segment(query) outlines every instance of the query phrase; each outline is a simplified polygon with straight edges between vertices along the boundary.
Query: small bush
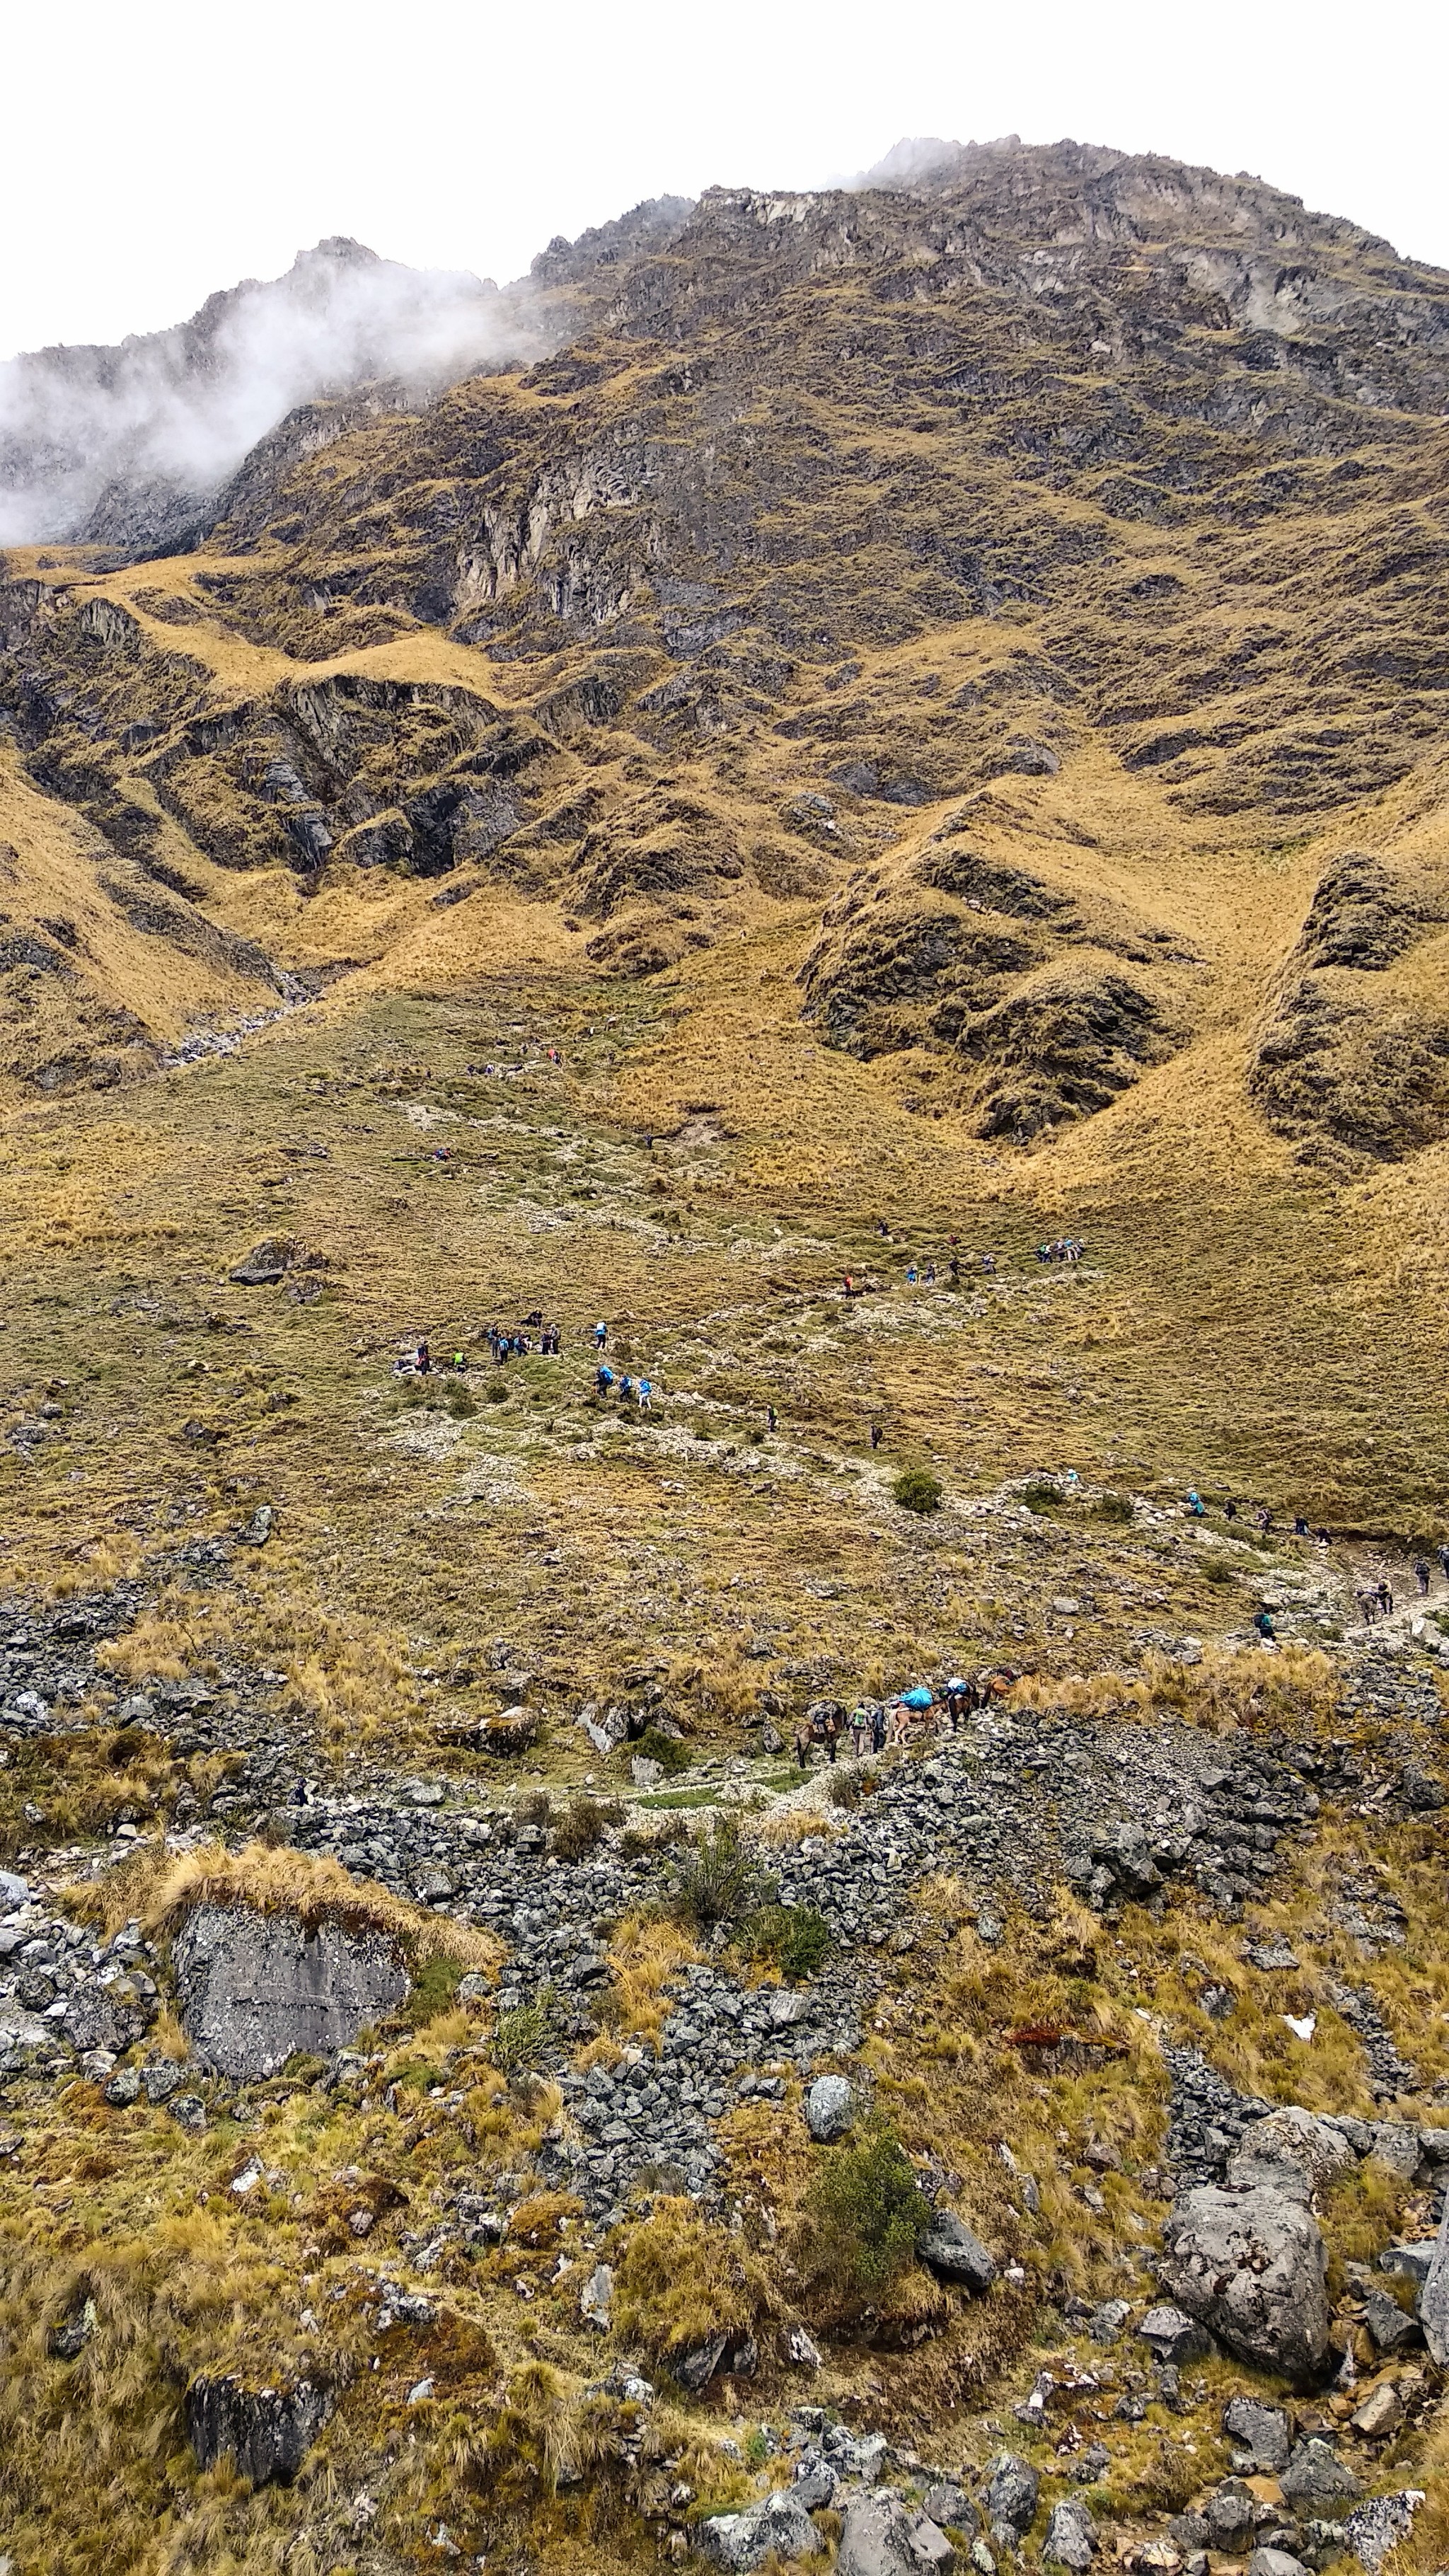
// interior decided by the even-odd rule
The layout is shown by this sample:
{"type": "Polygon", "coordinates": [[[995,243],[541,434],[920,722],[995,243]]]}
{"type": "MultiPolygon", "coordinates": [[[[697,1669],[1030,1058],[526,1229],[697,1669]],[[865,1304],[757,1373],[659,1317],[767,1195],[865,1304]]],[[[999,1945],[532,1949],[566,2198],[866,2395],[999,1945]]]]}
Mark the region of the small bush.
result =
{"type": "Polygon", "coordinates": [[[1037,1479],[1029,1483],[1021,1490],[1020,1499],[1028,1508],[1037,1513],[1047,1513],[1061,1508],[1063,1497],[1059,1487],[1053,1482],[1043,1479],[1037,1479]]]}
{"type": "Polygon", "coordinates": [[[458,1986],[465,1972],[461,1961],[439,1954],[414,1967],[412,1988],[401,2015],[409,2028],[418,2030],[454,2006],[458,1986]]]}
{"type": "Polygon", "coordinates": [[[488,1380],[483,1390],[484,1400],[491,1403],[500,1403],[508,1401],[510,1389],[501,1375],[495,1375],[488,1380]]]}
{"type": "Polygon", "coordinates": [[[567,1860],[578,1860],[596,1849],[610,1826],[620,1821],[620,1811],[617,1804],[580,1796],[574,1798],[553,1826],[552,1847],[557,1855],[567,1860]]]}
{"type": "Polygon", "coordinates": [[[1118,1524],[1128,1524],[1134,1519],[1134,1503],[1129,1495],[1115,1491],[1107,1491],[1100,1495],[1090,1507],[1090,1517],[1101,1521],[1118,1524]]]}
{"type": "Polygon", "coordinates": [[[628,1758],[636,1755],[656,1763],[668,1774],[677,1774],[690,1769],[693,1757],[687,1744],[651,1724],[637,1740],[621,1749],[628,1758]]]}
{"type": "Polygon", "coordinates": [[[739,1944],[749,1956],[770,1959],[787,1979],[800,1982],[814,1974],[829,1951],[833,1937],[828,1922],[818,1910],[810,1906],[773,1904],[760,1908],[743,1926],[739,1944]]]}
{"type": "Polygon", "coordinates": [[[917,2243],[930,2223],[930,2209],[911,2164],[893,2128],[877,2120],[857,2139],[830,2152],[815,2176],[805,2197],[800,2260],[806,2277],[847,2299],[872,2299],[913,2262],[917,2243]]]}
{"type": "Polygon", "coordinates": [[[511,2079],[538,2065],[556,2041],[555,1999],[551,1988],[544,1988],[533,2001],[500,2013],[488,2045],[489,2055],[499,2072],[511,2079]]]}
{"type": "Polygon", "coordinates": [[[1202,1569],[1204,1580],[1211,1584],[1219,1586],[1230,1584],[1234,1580],[1235,1568],[1229,1557],[1214,1556],[1205,1560],[1202,1569]]]}
{"type": "Polygon", "coordinates": [[[518,1803],[516,1813],[519,1821],[533,1827],[548,1828],[552,1822],[554,1813],[552,1800],[547,1790],[527,1793],[518,1803]]]}
{"type": "Polygon", "coordinates": [[[731,1817],[717,1816],[705,1837],[676,1864],[665,1896],[668,1909],[678,1919],[703,1932],[740,1921],[775,1901],[776,1885],[742,1841],[737,1823],[731,1817]]]}
{"type": "Polygon", "coordinates": [[[934,1514],[942,1507],[943,1490],[940,1480],[924,1467],[908,1467],[899,1472],[892,1483],[893,1498],[901,1508],[920,1515],[934,1514]]]}
{"type": "Polygon", "coordinates": [[[825,1793],[830,1803],[838,1809],[849,1810],[857,1808],[861,1801],[861,1782],[853,1772],[844,1772],[832,1769],[827,1778],[825,1793]]]}
{"type": "Polygon", "coordinates": [[[466,1418],[475,1415],[478,1409],[476,1399],[467,1386],[457,1381],[447,1385],[444,1396],[444,1404],[449,1414],[458,1418],[466,1418]]]}

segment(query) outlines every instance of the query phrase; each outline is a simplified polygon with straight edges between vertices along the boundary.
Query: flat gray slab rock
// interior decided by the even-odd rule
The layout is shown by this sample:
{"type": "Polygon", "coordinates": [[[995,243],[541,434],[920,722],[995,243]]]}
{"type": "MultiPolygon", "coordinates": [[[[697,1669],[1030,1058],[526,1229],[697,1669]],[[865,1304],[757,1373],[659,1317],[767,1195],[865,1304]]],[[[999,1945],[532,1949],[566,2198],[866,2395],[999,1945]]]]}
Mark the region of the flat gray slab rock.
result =
{"type": "Polygon", "coordinates": [[[358,1933],[333,1923],[309,1929],[291,1914],[262,1915],[239,1907],[199,1906],[172,1944],[180,2019],[198,2059],[213,2071],[244,2081],[274,2075],[294,2052],[326,2057],[354,2043],[360,2030],[398,2006],[409,1994],[409,1975],[394,1943],[381,1933],[358,1933]]]}

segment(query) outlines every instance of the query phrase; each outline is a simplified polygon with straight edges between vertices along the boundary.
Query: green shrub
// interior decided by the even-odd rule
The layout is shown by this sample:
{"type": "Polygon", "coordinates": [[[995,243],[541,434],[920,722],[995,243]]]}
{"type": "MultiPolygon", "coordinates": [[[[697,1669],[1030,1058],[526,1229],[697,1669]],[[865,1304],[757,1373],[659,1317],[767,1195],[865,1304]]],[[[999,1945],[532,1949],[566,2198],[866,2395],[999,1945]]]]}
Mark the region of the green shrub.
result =
{"type": "Polygon", "coordinates": [[[762,1907],[743,1925],[738,1944],[751,1957],[769,1959],[790,1981],[802,1981],[815,1973],[829,1951],[833,1938],[828,1922],[818,1910],[808,1905],[771,1904],[762,1907]]]}
{"type": "Polygon", "coordinates": [[[492,1403],[500,1403],[508,1400],[510,1390],[502,1375],[498,1374],[491,1377],[486,1383],[483,1391],[485,1400],[492,1403]]]}
{"type": "Polygon", "coordinates": [[[465,1384],[455,1380],[446,1386],[443,1400],[448,1413],[457,1418],[466,1418],[475,1415],[478,1409],[476,1398],[465,1384]]]}
{"type": "Polygon", "coordinates": [[[775,1901],[776,1885],[743,1842],[735,1819],[718,1815],[704,1837],[676,1862],[664,1898],[670,1913],[703,1933],[741,1920],[775,1901]]]}
{"type": "Polygon", "coordinates": [[[400,2015],[410,2029],[418,2030],[453,2006],[458,1986],[466,1971],[460,1961],[442,1954],[426,1958],[412,1967],[412,1989],[400,2015]]]}
{"type": "Polygon", "coordinates": [[[916,1466],[902,1469],[894,1479],[891,1490],[895,1501],[900,1507],[920,1515],[933,1514],[942,1507],[943,1490],[940,1480],[926,1468],[916,1466]]]}
{"type": "Polygon", "coordinates": [[[828,1776],[825,1793],[831,1804],[839,1809],[849,1810],[858,1807],[861,1801],[861,1785],[856,1773],[849,1771],[843,1772],[832,1769],[828,1776]]]}
{"type": "Polygon", "coordinates": [[[1202,1568],[1203,1577],[1210,1584],[1221,1586],[1232,1582],[1236,1570],[1231,1560],[1225,1556],[1217,1555],[1205,1559],[1202,1568]]]}
{"type": "Polygon", "coordinates": [[[1134,1505],[1131,1496],[1117,1491],[1108,1491],[1101,1494],[1090,1507],[1090,1516],[1101,1521],[1119,1524],[1131,1523],[1134,1516],[1134,1505]]]}
{"type": "Polygon", "coordinates": [[[1021,1490],[1020,1499],[1031,1510],[1038,1513],[1046,1513],[1059,1509],[1064,1501],[1058,1484],[1045,1479],[1036,1479],[1029,1483],[1021,1490]]]}
{"type": "Polygon", "coordinates": [[[547,1791],[534,1791],[527,1794],[518,1801],[516,1812],[518,1820],[527,1825],[546,1829],[552,1824],[554,1811],[551,1797],[547,1791]]]}
{"type": "Polygon", "coordinates": [[[638,1739],[620,1749],[626,1759],[636,1755],[656,1763],[668,1774],[677,1774],[691,1768],[693,1756],[686,1743],[651,1724],[638,1739]]]}
{"type": "Polygon", "coordinates": [[[807,2278],[848,2299],[872,2299],[913,2262],[917,2243],[930,2223],[930,2208],[897,2135],[885,2121],[873,2121],[858,2138],[834,2149],[823,2161],[805,2196],[800,2259],[807,2278]]]}

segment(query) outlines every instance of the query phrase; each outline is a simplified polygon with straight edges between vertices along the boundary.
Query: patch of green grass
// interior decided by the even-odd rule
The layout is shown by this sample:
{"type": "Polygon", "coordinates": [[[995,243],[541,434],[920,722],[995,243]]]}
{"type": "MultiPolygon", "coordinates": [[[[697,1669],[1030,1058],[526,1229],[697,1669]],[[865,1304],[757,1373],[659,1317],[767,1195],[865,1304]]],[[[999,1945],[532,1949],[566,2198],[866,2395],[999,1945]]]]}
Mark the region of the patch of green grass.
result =
{"type": "Polygon", "coordinates": [[[741,1928],[737,1944],[749,1957],[769,1959],[791,1982],[807,1979],[821,1966],[831,1946],[832,1936],[828,1922],[816,1908],[806,1905],[773,1904],[760,1908],[741,1928]]]}

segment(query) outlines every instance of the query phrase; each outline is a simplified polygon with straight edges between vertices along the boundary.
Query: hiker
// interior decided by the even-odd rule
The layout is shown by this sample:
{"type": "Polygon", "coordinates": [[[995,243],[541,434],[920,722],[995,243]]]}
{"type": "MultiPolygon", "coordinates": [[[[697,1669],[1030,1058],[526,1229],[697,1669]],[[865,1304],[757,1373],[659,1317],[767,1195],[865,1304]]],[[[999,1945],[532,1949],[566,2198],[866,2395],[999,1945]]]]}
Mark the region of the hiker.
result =
{"type": "Polygon", "coordinates": [[[996,1262],[994,1254],[990,1252],[983,1252],[982,1257],[982,1270],[985,1275],[994,1276],[996,1272],[996,1262]]]}
{"type": "Polygon", "coordinates": [[[905,1275],[907,1284],[917,1284],[918,1274],[916,1265],[913,1261],[907,1268],[905,1275]]]}
{"type": "Polygon", "coordinates": [[[1187,1510],[1195,1518],[1205,1518],[1205,1506],[1197,1489],[1188,1489],[1186,1497],[1187,1510]]]}
{"type": "Polygon", "coordinates": [[[1272,1618],[1266,1606],[1262,1606],[1256,1615],[1253,1624],[1263,1642],[1275,1642],[1276,1634],[1272,1618]]]}
{"type": "Polygon", "coordinates": [[[425,1376],[430,1373],[432,1364],[429,1345],[426,1339],[421,1339],[418,1344],[414,1364],[416,1370],[419,1375],[425,1376]]]}
{"type": "Polygon", "coordinates": [[[871,1727],[871,1740],[873,1753],[878,1756],[883,1752],[886,1743],[887,1721],[886,1710],[882,1704],[874,1703],[871,1727]]]}
{"type": "Polygon", "coordinates": [[[1293,1526],[1293,1535],[1302,1537],[1310,1535],[1309,1525],[1305,1516],[1300,1512],[1294,1515],[1293,1526]]]}
{"type": "Polygon", "coordinates": [[[466,1373],[468,1364],[466,1356],[463,1350],[460,1348],[455,1351],[452,1364],[454,1371],[458,1373],[466,1373]]]}
{"type": "Polygon", "coordinates": [[[639,1413],[649,1413],[652,1408],[652,1384],[649,1378],[640,1378],[637,1398],[639,1413]]]}
{"type": "Polygon", "coordinates": [[[936,1266],[933,1260],[927,1263],[925,1273],[925,1284],[931,1285],[936,1284],[936,1266]]]}
{"type": "Polygon", "coordinates": [[[767,1432],[772,1435],[776,1433],[778,1427],[777,1412],[773,1404],[768,1404],[767,1409],[767,1432]]]}
{"type": "Polygon", "coordinates": [[[852,1709],[848,1722],[852,1745],[853,1756],[857,1762],[863,1760],[867,1749],[872,1743],[875,1714],[875,1703],[863,1700],[852,1709]]]}
{"type": "Polygon", "coordinates": [[[1421,1554],[1413,1562],[1413,1571],[1420,1595],[1427,1596],[1430,1587],[1431,1570],[1428,1562],[1421,1554]]]}
{"type": "Polygon", "coordinates": [[[883,1433],[882,1425],[877,1421],[872,1421],[870,1428],[870,1445],[873,1452],[877,1450],[881,1444],[883,1433]]]}
{"type": "Polygon", "coordinates": [[[1356,1596],[1363,1625],[1372,1625],[1378,1613],[1379,1606],[1376,1592],[1370,1588],[1359,1590],[1356,1596]]]}
{"type": "Polygon", "coordinates": [[[953,1286],[959,1281],[960,1273],[960,1264],[958,1255],[952,1254],[949,1264],[949,1276],[953,1286]]]}
{"type": "Polygon", "coordinates": [[[1236,1501],[1230,1498],[1224,1501],[1222,1508],[1225,1520],[1231,1521],[1236,1519],[1238,1508],[1236,1501]]]}
{"type": "Polygon", "coordinates": [[[967,1682],[963,1676],[955,1675],[947,1681],[944,1697],[946,1714],[949,1721],[951,1733],[955,1734],[961,1721],[968,1712],[970,1696],[967,1682]]]}
{"type": "Polygon", "coordinates": [[[606,1399],[614,1381],[614,1374],[606,1363],[601,1365],[596,1372],[596,1389],[599,1396],[606,1399]]]}
{"type": "Polygon", "coordinates": [[[1446,1580],[1449,1581],[1449,1542],[1443,1542],[1438,1547],[1436,1551],[1441,1568],[1446,1580]]]}
{"type": "Polygon", "coordinates": [[[607,1341],[607,1324],[601,1319],[594,1328],[593,1337],[594,1346],[600,1353],[605,1349],[607,1341]]]}
{"type": "Polygon", "coordinates": [[[1267,1534],[1272,1528],[1272,1515],[1266,1506],[1259,1505],[1255,1513],[1255,1518],[1260,1533],[1267,1534]]]}
{"type": "Polygon", "coordinates": [[[1383,1616],[1391,1616],[1394,1609],[1394,1597],[1386,1579],[1381,1579],[1377,1587],[1377,1595],[1383,1616]]]}
{"type": "Polygon", "coordinates": [[[635,1386],[632,1378],[626,1371],[619,1382],[619,1398],[621,1405],[628,1404],[635,1394],[635,1386]]]}

